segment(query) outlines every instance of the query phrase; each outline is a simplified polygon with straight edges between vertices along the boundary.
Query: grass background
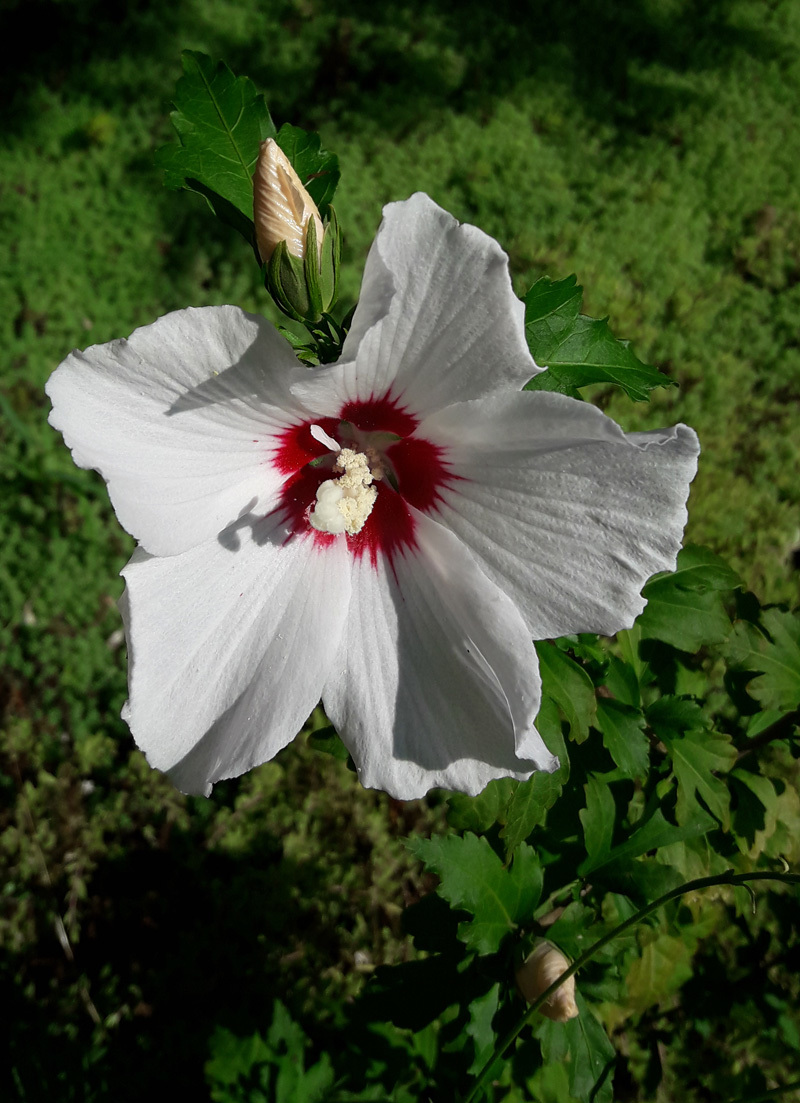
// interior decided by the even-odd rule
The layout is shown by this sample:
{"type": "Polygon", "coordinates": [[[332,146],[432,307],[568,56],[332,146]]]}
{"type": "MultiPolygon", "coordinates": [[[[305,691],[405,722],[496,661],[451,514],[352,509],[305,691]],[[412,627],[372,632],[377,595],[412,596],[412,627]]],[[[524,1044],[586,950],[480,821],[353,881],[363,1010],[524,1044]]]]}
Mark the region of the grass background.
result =
{"type": "Polygon", "coordinates": [[[576,274],[586,288],[585,307],[681,384],[639,407],[601,392],[595,397],[629,429],[686,421],[698,430],[704,450],[690,503],[689,536],[726,556],[763,600],[798,602],[800,331],[800,6],[792,0],[580,0],[565,5],[507,0],[379,4],[356,0],[174,0],[0,0],[8,54],[0,79],[0,627],[2,946],[0,993],[18,1025],[5,1037],[13,1098],[126,1098],[156,1090],[168,1060],[200,1094],[206,1039],[215,1021],[248,1030],[278,992],[299,1013],[323,1015],[375,964],[406,955],[398,909],[424,887],[398,839],[436,819],[437,810],[359,792],[344,767],[299,745],[243,780],[219,785],[211,802],[185,800],[146,767],[117,716],[125,695],[124,653],[115,603],[131,541],[117,527],[98,476],[74,468],[59,438],[46,424],[45,379],[69,350],[118,337],[176,307],[229,302],[270,313],[253,261],[239,238],[215,222],[197,197],[165,192],[152,163],[152,150],[170,139],[168,112],[182,48],[205,50],[264,89],[275,120],[317,129],[342,163],[337,212],[346,233],[344,299],[356,299],[361,268],[384,202],[423,189],[459,218],[478,224],[506,247],[520,294],[539,276],[576,274]]]}

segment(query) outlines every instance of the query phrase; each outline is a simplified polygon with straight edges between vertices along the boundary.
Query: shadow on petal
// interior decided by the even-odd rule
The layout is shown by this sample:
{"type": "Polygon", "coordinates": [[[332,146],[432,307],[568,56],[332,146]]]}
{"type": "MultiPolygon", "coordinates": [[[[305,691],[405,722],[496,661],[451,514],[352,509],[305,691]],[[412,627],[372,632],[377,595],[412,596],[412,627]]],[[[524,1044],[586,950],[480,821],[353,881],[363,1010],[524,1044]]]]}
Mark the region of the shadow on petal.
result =
{"type": "Polygon", "coordinates": [[[229,523],[217,536],[218,543],[227,550],[234,553],[239,551],[241,547],[240,532],[249,529],[253,543],[261,547],[268,544],[280,548],[295,536],[295,531],[282,508],[278,507],[265,514],[252,512],[258,500],[254,498],[244,506],[237,519],[229,523]]]}

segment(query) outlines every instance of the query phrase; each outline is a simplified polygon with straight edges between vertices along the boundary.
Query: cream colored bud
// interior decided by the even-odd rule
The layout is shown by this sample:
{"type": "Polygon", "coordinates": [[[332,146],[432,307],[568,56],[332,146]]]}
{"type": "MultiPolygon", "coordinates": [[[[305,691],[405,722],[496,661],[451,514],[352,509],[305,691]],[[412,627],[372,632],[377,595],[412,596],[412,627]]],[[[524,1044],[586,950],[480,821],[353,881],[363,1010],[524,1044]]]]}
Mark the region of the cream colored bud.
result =
{"type": "MultiPolygon", "coordinates": [[[[532,1003],[566,971],[570,964],[566,957],[548,941],[541,939],[516,973],[516,982],[521,993],[528,1003],[532,1003]]],[[[574,976],[570,976],[539,1009],[542,1014],[555,1022],[565,1022],[577,1016],[579,1011],[575,1001],[575,983],[574,976]]]]}
{"type": "Polygon", "coordinates": [[[263,263],[268,262],[279,242],[285,241],[289,254],[301,259],[305,257],[307,232],[310,219],[314,221],[319,261],[322,253],[323,225],[317,208],[289,160],[274,139],[270,138],[261,143],[253,180],[254,192],[254,221],[258,250],[263,263]]]}

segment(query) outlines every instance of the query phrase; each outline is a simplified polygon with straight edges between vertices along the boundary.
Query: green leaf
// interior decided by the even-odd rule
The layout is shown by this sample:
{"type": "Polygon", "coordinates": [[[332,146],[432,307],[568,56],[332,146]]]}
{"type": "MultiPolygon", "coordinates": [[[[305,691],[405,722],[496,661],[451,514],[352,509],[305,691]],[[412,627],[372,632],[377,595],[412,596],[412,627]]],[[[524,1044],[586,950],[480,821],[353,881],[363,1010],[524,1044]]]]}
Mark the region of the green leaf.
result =
{"type": "MultiPolygon", "coordinates": [[[[606,888],[613,892],[620,894],[641,906],[645,905],[672,890],[684,882],[684,878],[672,867],[661,863],[654,858],[642,858],[634,860],[611,861],[592,874],[593,880],[601,881],[606,888]]],[[[716,821],[706,813],[708,824],[712,827],[717,827],[716,821]]],[[[676,832],[683,829],[673,828],[676,832]]]]}
{"type": "Polygon", "coordinates": [[[669,739],[679,737],[691,730],[699,730],[708,728],[708,721],[699,703],[691,698],[666,695],[655,700],[646,710],[646,719],[652,729],[660,738],[669,739]]]}
{"type": "Polygon", "coordinates": [[[556,801],[562,790],[562,778],[565,771],[563,767],[553,774],[537,772],[526,782],[520,783],[505,812],[506,822],[500,833],[506,845],[507,854],[512,851],[529,836],[535,827],[543,823],[547,812],[556,801]]]}
{"type": "Polygon", "coordinates": [[[705,731],[689,731],[684,737],[672,739],[663,737],[671,758],[678,787],[676,814],[679,823],[688,823],[697,815],[697,796],[701,797],[708,809],[720,822],[727,831],[730,826],[730,795],[726,782],[714,775],[713,771],[727,772],[732,768],[737,756],[729,736],[718,733],[705,731]]]}
{"type": "Polygon", "coordinates": [[[539,659],[542,682],[542,693],[552,698],[560,708],[569,724],[571,738],[579,744],[588,738],[590,726],[596,722],[596,702],[594,685],[585,670],[556,646],[544,641],[537,641],[535,645],[539,659]]]}
{"type": "Polygon", "coordinates": [[[205,1074],[211,1085],[211,1099],[224,1099],[229,1097],[219,1092],[215,1085],[234,1085],[240,1077],[246,1077],[255,1066],[268,1062],[272,1056],[272,1051],[260,1034],[256,1033],[245,1038],[240,1038],[224,1028],[217,1027],[211,1037],[210,1041],[211,1057],[205,1066],[205,1074]]]}
{"type": "Polygon", "coordinates": [[[462,837],[450,835],[408,840],[409,849],[440,877],[439,894],[453,906],[470,912],[475,918],[459,925],[459,938],[471,949],[480,954],[490,954],[497,951],[504,937],[516,928],[519,922],[529,919],[541,893],[543,875],[534,849],[523,844],[515,851],[511,868],[506,868],[485,838],[468,833],[462,837]]]}
{"type": "Polygon", "coordinates": [[[579,876],[587,876],[601,869],[608,870],[608,877],[618,878],[628,869],[632,860],[645,853],[676,843],[705,834],[716,826],[716,821],[698,806],[690,822],[677,825],[668,822],[659,808],[625,841],[607,852],[599,851],[596,857],[589,856],[578,868],[579,876]]]}
{"type": "Polygon", "coordinates": [[[601,866],[610,854],[616,814],[616,805],[608,783],[602,778],[593,774],[585,784],[586,807],[578,813],[584,829],[585,848],[587,853],[587,862],[590,868],[601,866]]]}
{"type": "Polygon", "coordinates": [[[252,177],[261,141],[276,134],[265,100],[248,78],[235,76],[223,62],[215,63],[203,53],[184,51],[182,61],[185,75],[176,84],[175,111],[170,115],[180,144],[172,143],[156,151],[156,164],[164,170],[165,186],[195,190],[203,194],[217,214],[229,221],[235,216],[237,228],[249,238],[252,232],[253,196],[252,177]],[[251,230],[245,233],[242,228],[248,224],[251,230]]]}
{"type": "Polygon", "coordinates": [[[616,1052],[610,1042],[603,1027],[593,1016],[580,992],[576,990],[576,1000],[580,1015],[563,1024],[544,1019],[536,1026],[534,1033],[540,1044],[544,1063],[563,1062],[568,1066],[570,1098],[585,1103],[613,1103],[612,1075],[616,1052]]]}
{"type": "Polygon", "coordinates": [[[740,669],[761,673],[747,685],[747,692],[766,709],[794,710],[800,707],[800,615],[775,608],[763,610],[762,621],[765,632],[745,621],[737,621],[726,651],[729,664],[740,669]]]}
{"type": "Polygon", "coordinates": [[[493,1019],[498,1009],[500,987],[499,983],[495,983],[486,993],[473,1000],[469,1005],[469,1020],[465,1027],[465,1033],[474,1039],[474,1059],[468,1071],[472,1076],[481,1071],[486,1062],[490,1057],[494,1048],[496,1036],[493,1026],[493,1019]]]}
{"type": "Polygon", "coordinates": [[[308,1103],[324,1103],[334,1083],[334,1072],[328,1054],[323,1054],[319,1061],[305,1069],[305,1051],[308,1045],[308,1039],[299,1025],[295,1023],[282,1003],[275,1000],[273,1018],[266,1039],[257,1034],[245,1039],[237,1038],[227,1030],[218,1029],[211,1039],[212,1059],[204,1066],[212,1100],[224,1103],[245,1093],[251,1098],[249,1087],[257,1070],[261,1086],[270,1091],[263,1098],[274,1099],[275,1103],[294,1103],[298,1100],[308,1103]],[[236,1095],[231,1094],[236,1087],[236,1095]]]}
{"type": "Polygon", "coordinates": [[[634,401],[647,401],[650,390],[660,386],[673,386],[674,382],[655,369],[641,362],[630,349],[628,342],[615,338],[608,327],[606,319],[595,320],[579,313],[583,291],[572,276],[554,283],[544,276],[535,283],[526,296],[526,331],[529,347],[537,364],[548,368],[528,382],[526,389],[555,391],[576,396],[579,388],[597,383],[608,383],[621,387],[634,401]]]}
{"type": "Polygon", "coordinates": [[[720,558],[706,548],[688,544],[678,555],[676,571],[657,575],[646,584],[642,592],[648,603],[636,623],[643,637],[664,642],[682,651],[693,653],[705,645],[722,643],[731,632],[731,623],[720,595],[739,587],[740,579],[720,558]]]}
{"type": "Polygon", "coordinates": [[[546,932],[546,938],[550,940],[568,956],[573,959],[578,957],[598,939],[595,933],[590,937],[589,933],[596,920],[595,913],[580,900],[575,900],[568,905],[546,932]]]}
{"type": "Polygon", "coordinates": [[[598,698],[596,726],[602,735],[604,744],[617,765],[626,776],[632,778],[646,778],[649,765],[649,743],[644,730],[645,722],[641,710],[629,706],[611,698],[598,698]]]}
{"type": "Polygon", "coordinates": [[[495,822],[504,822],[505,810],[514,796],[517,784],[512,778],[502,778],[491,781],[478,796],[472,797],[459,793],[447,793],[448,812],[447,816],[448,824],[457,831],[471,831],[478,833],[488,830],[495,822]]]}
{"type": "Polygon", "coordinates": [[[743,769],[736,769],[729,775],[737,798],[736,809],[733,818],[733,827],[740,850],[744,853],[750,852],[755,845],[758,835],[764,841],[771,837],[777,827],[778,807],[778,795],[771,779],[760,774],[743,769]]]}
{"type": "Polygon", "coordinates": [[[331,725],[328,725],[311,731],[308,736],[308,743],[313,749],[329,755],[340,761],[346,762],[350,757],[349,752],[336,731],[331,725]]]}
{"type": "Polygon", "coordinates": [[[337,155],[322,149],[319,135],[288,124],[283,125],[277,135],[277,141],[282,150],[286,154],[317,207],[323,218],[335,192],[340,178],[339,162],[337,155]]]}
{"type": "Polygon", "coordinates": [[[621,703],[637,709],[641,706],[641,695],[637,671],[632,665],[615,655],[609,655],[607,667],[603,683],[614,699],[621,703]]]}
{"type": "Polygon", "coordinates": [[[659,934],[643,948],[641,957],[633,961],[627,975],[627,992],[631,1009],[640,1013],[677,991],[692,975],[692,949],[681,938],[665,934],[659,934]]]}
{"type": "Polygon", "coordinates": [[[543,823],[547,812],[556,802],[569,775],[569,761],[561,730],[561,723],[557,704],[549,697],[544,697],[536,723],[538,730],[549,750],[558,756],[560,765],[558,770],[551,774],[536,772],[528,781],[515,784],[513,795],[497,820],[505,824],[500,833],[505,843],[507,856],[536,828],[543,823]]]}

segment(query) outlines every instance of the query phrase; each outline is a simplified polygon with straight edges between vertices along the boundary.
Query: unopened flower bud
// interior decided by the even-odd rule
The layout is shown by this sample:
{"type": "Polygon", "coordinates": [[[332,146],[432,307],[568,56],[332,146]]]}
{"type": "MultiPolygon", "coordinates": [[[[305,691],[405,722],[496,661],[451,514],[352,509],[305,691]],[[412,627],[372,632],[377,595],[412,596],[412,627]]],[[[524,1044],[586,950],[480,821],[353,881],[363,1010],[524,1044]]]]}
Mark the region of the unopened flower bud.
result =
{"type": "MultiPolygon", "coordinates": [[[[548,941],[542,940],[535,945],[533,950],[516,973],[517,986],[527,1002],[532,1003],[569,968],[570,963],[564,955],[548,941]]],[[[555,1022],[565,1022],[577,1016],[579,1011],[575,1001],[575,985],[574,976],[570,976],[539,1009],[542,1014],[555,1022]]]]}
{"type": "Polygon", "coordinates": [[[267,263],[280,242],[285,240],[287,251],[293,256],[301,259],[305,256],[308,222],[313,219],[318,248],[321,252],[323,232],[322,222],[317,208],[289,160],[274,139],[270,138],[261,143],[253,180],[254,194],[254,220],[258,250],[263,263],[267,263]]]}
{"type": "Polygon", "coordinates": [[[315,204],[289,160],[274,139],[267,139],[261,145],[254,175],[254,222],[258,252],[266,269],[266,285],[281,310],[290,317],[303,322],[316,322],[335,302],[340,252],[339,228],[331,207],[328,220],[324,225],[315,204]]]}

